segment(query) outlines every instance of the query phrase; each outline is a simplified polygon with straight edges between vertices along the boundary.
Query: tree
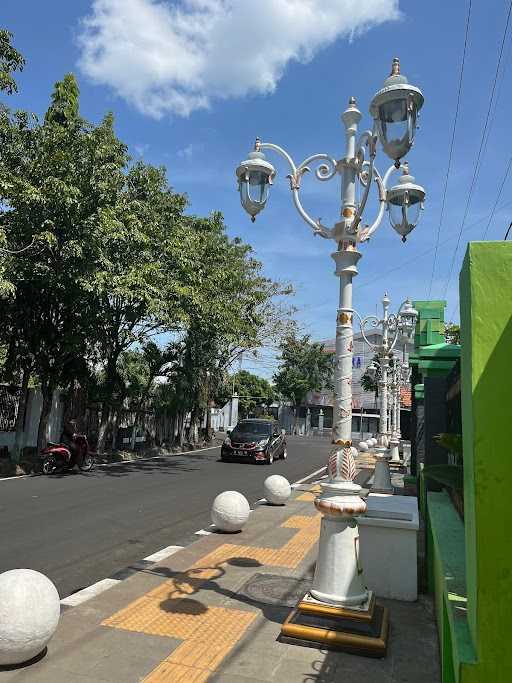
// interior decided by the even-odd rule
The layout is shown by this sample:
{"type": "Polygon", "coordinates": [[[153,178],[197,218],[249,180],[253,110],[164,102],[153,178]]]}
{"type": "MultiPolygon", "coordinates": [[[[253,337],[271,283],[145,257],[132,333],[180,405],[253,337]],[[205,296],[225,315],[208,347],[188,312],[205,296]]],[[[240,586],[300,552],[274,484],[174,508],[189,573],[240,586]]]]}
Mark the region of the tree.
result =
{"type": "Polygon", "coordinates": [[[444,335],[446,340],[446,343],[451,344],[460,344],[460,326],[452,322],[447,322],[445,325],[444,335]]]}
{"type": "Polygon", "coordinates": [[[22,119],[1,170],[5,173],[0,195],[7,209],[1,216],[2,225],[7,226],[15,243],[25,244],[36,238],[38,247],[25,252],[24,258],[7,263],[7,278],[13,285],[15,295],[1,303],[2,317],[7,322],[3,332],[8,335],[8,366],[12,369],[31,362],[41,387],[43,402],[38,439],[39,448],[44,444],[53,393],[57,387],[65,388],[78,378],[87,379],[90,373],[88,362],[93,360],[97,341],[93,333],[102,328],[93,288],[95,271],[101,258],[101,245],[110,226],[112,198],[116,196],[126,157],[125,147],[118,142],[107,144],[111,122],[108,118],[97,128],[80,119],[76,104],[78,87],[72,75],[68,76],[57,84],[44,123],[30,126],[22,119]]]}
{"type": "Polygon", "coordinates": [[[295,406],[295,418],[298,418],[298,407],[305,401],[307,394],[311,391],[319,391],[323,388],[332,389],[334,369],[333,363],[334,355],[325,351],[323,343],[311,342],[309,334],[298,338],[294,335],[286,338],[280,346],[281,353],[279,370],[274,376],[275,387],[280,394],[295,406]]]}
{"type": "MultiPolygon", "coordinates": [[[[379,394],[379,387],[378,383],[379,371],[378,369],[373,378],[366,369],[360,380],[361,388],[366,392],[373,392],[374,396],[375,404],[377,403],[377,399],[379,394]]],[[[377,353],[373,358],[371,362],[379,368],[380,366],[380,359],[377,353]]]]}
{"type": "Polygon", "coordinates": [[[13,47],[12,42],[13,34],[4,29],[0,29],[0,91],[4,91],[10,94],[18,92],[17,84],[12,74],[17,71],[22,71],[25,65],[25,61],[22,55],[13,47]]]}
{"type": "Polygon", "coordinates": [[[228,376],[222,391],[218,396],[223,403],[231,397],[233,390],[239,395],[239,412],[241,417],[248,417],[254,410],[258,406],[269,406],[276,398],[276,394],[271,384],[265,379],[249,372],[245,370],[241,370],[232,375],[228,376]]]}

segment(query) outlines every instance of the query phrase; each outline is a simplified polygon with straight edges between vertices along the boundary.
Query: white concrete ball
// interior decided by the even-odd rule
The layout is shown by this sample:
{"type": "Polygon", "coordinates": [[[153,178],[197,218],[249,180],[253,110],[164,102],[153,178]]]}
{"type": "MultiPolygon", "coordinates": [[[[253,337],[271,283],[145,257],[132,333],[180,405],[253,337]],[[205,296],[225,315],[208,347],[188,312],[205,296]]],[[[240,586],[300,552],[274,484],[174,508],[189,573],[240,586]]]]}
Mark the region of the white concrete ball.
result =
{"type": "Polygon", "coordinates": [[[353,458],[356,458],[358,455],[358,451],[356,447],[355,446],[351,446],[351,451],[353,458]]]}
{"type": "Polygon", "coordinates": [[[13,569],[0,574],[0,666],[20,664],[34,658],[43,651],[57,628],[60,616],[60,598],[55,585],[44,575],[31,569],[13,569]]]}
{"type": "Polygon", "coordinates": [[[250,507],[246,498],[240,493],[236,491],[225,491],[218,495],[213,502],[211,512],[211,518],[213,523],[219,530],[233,533],[241,530],[248,520],[250,512],[250,507]]]}
{"type": "Polygon", "coordinates": [[[283,476],[275,474],[266,478],[264,482],[264,496],[269,503],[273,505],[284,505],[290,497],[292,490],[289,481],[283,476]]]}
{"type": "Polygon", "coordinates": [[[369,444],[367,442],[363,441],[361,441],[358,446],[360,452],[367,452],[369,448],[369,444]]]}
{"type": "Polygon", "coordinates": [[[375,438],[371,438],[367,440],[367,442],[369,447],[372,448],[377,444],[377,440],[375,438]]]}

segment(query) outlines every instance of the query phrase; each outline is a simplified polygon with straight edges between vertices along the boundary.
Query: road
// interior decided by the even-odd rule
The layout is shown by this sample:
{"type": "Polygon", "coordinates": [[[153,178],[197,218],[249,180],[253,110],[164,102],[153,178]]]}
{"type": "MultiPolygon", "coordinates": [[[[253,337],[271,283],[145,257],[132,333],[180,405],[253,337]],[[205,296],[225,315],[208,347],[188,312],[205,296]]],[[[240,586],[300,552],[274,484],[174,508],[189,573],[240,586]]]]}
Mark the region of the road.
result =
{"type": "Polygon", "coordinates": [[[248,463],[224,463],[219,460],[220,448],[185,455],[164,457],[106,467],[98,467],[91,473],[74,472],[51,476],[38,476],[0,481],[0,518],[2,522],[2,539],[0,547],[0,572],[10,569],[25,567],[43,572],[55,583],[62,598],[104,578],[169,545],[186,545],[197,538],[194,532],[210,524],[210,507],[215,496],[225,490],[238,490],[246,496],[251,504],[263,496],[262,482],[270,474],[281,474],[293,483],[325,465],[329,447],[327,439],[304,439],[288,437],[288,459],[276,461],[272,466],[259,466],[248,463]]]}

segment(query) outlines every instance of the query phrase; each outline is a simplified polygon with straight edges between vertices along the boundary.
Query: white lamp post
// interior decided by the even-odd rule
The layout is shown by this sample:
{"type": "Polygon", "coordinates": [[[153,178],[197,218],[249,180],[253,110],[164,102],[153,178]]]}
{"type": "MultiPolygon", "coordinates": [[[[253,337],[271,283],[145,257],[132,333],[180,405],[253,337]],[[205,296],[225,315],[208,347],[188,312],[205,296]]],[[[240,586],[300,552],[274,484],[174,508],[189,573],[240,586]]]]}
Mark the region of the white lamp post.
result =
{"type": "Polygon", "coordinates": [[[418,313],[413,307],[410,298],[403,302],[396,314],[389,314],[390,299],[386,293],[382,299],[383,315],[380,319],[376,316],[368,316],[363,319],[355,312],[359,319],[361,331],[363,338],[368,345],[379,357],[379,388],[380,406],[377,457],[374,475],[374,481],[370,491],[381,493],[393,493],[389,469],[389,459],[393,458],[393,462],[400,462],[398,449],[399,443],[396,433],[396,390],[394,382],[395,367],[397,363],[397,359],[390,370],[390,361],[399,338],[406,344],[412,342],[418,313]],[[366,335],[366,326],[381,329],[381,336],[378,343],[371,342],[366,335]],[[391,408],[391,420],[388,426],[388,408],[391,408]]]}
{"type": "Polygon", "coordinates": [[[236,170],[242,205],[254,221],[256,216],[266,205],[270,186],[276,175],[275,169],[265,158],[263,150],[272,150],[285,159],[290,169],[288,177],[293,201],[299,213],[315,234],[335,241],[337,249],[332,255],[340,282],[339,306],[337,311],[335,366],[335,400],[333,420],[333,443],[335,447],[328,461],[329,482],[322,484],[322,493],[314,502],[323,515],[319,552],[311,599],[340,608],[367,608],[370,596],[359,568],[357,557],[357,528],[353,518],[367,509],[359,494],[361,487],[353,482],[356,471],[355,462],[351,451],[353,326],[352,283],[361,254],[357,244],[367,241],[380,225],[386,207],[400,206],[400,220],[390,213],[391,224],[403,237],[416,226],[416,198],[421,195],[420,207],[425,196],[424,190],[410,179],[407,167],[400,161],[409,151],[413,143],[418,112],[423,104],[423,95],[419,89],[409,84],[400,71],[399,59],[394,59],[391,74],[371,102],[370,111],[374,122],[372,130],[367,130],[357,139],[357,129],[362,116],[353,97],[342,115],[346,138],[346,148],[342,158],[336,159],[325,153],[312,155],[297,166],[287,151],[277,145],[256,139],[254,149],[236,170]],[[319,162],[315,177],[323,182],[339,177],[341,184],[341,203],[340,220],[330,229],[310,216],[303,207],[299,195],[303,175],[310,170],[309,165],[319,162]],[[361,219],[374,181],[378,191],[379,209],[374,221],[364,226],[361,219]],[[375,164],[378,139],[386,154],[395,162],[382,177],[375,164]],[[387,184],[392,173],[403,167],[407,175],[407,181],[388,189],[387,184]],[[356,203],[356,185],[359,181],[362,187],[361,201],[356,203]]]}

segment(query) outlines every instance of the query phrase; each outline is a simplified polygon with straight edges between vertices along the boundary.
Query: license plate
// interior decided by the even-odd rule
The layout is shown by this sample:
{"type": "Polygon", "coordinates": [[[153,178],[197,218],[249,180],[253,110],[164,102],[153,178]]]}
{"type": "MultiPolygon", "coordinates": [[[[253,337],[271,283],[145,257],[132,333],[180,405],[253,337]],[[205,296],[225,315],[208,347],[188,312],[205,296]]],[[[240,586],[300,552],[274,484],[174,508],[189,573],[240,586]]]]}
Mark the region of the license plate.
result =
{"type": "Polygon", "coordinates": [[[235,450],[234,453],[236,455],[246,455],[244,451],[239,450],[235,450]]]}

